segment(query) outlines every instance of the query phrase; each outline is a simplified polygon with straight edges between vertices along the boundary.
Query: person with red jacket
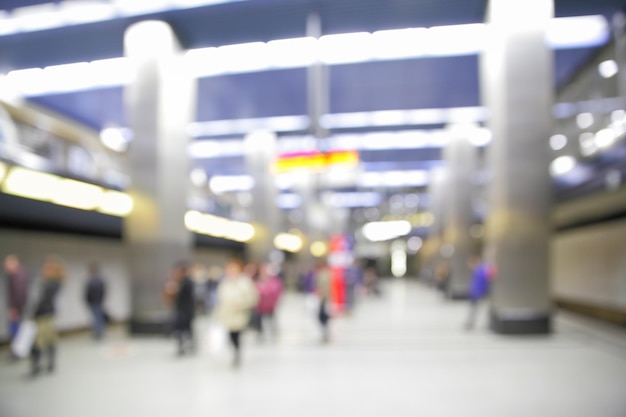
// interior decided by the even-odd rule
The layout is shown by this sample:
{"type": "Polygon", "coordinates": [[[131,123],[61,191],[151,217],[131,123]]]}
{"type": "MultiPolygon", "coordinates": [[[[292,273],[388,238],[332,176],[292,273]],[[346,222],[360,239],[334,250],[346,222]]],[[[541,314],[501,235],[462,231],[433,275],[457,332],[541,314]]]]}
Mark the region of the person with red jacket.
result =
{"type": "Polygon", "coordinates": [[[282,294],[283,286],[281,280],[275,275],[273,265],[267,264],[261,267],[259,271],[259,277],[256,283],[259,298],[256,310],[259,318],[258,325],[259,338],[263,340],[265,323],[270,323],[272,330],[272,334],[274,339],[278,336],[278,328],[275,313],[279,300],[282,294]]]}

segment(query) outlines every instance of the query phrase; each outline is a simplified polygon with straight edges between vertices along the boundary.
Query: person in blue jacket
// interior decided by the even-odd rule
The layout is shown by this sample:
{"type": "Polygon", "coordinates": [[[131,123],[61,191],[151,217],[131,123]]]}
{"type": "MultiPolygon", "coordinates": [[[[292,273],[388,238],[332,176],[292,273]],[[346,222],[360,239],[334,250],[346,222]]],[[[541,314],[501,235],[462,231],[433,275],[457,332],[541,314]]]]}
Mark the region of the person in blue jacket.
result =
{"type": "Polygon", "coordinates": [[[469,291],[470,305],[470,309],[465,329],[470,330],[474,328],[478,308],[481,300],[488,296],[490,289],[490,283],[492,276],[490,267],[486,262],[482,261],[480,257],[473,257],[470,261],[470,267],[473,272],[469,291]]]}

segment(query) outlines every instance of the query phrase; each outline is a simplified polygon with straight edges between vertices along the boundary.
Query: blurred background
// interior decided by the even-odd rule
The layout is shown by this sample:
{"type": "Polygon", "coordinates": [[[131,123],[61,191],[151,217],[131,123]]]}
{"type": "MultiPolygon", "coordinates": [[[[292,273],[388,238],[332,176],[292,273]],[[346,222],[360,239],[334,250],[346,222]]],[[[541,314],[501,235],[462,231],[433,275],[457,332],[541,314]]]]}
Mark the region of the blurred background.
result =
{"type": "Polygon", "coordinates": [[[313,390],[318,382],[327,399],[306,411],[299,402],[306,398],[285,393],[283,403],[266,409],[273,414],[320,412],[325,405],[340,412],[378,413],[397,406],[400,414],[501,415],[530,399],[556,415],[625,416],[626,404],[618,388],[624,386],[626,306],[626,10],[622,0],[108,0],[4,0],[0,2],[0,257],[5,260],[0,291],[0,340],[9,355],[20,324],[31,317],[52,254],[62,263],[64,272],[52,321],[59,334],[60,373],[40,384],[25,386],[18,376],[26,367],[0,364],[0,410],[3,416],[74,415],[62,386],[77,394],[81,381],[102,395],[78,400],[111,411],[107,398],[116,398],[122,412],[203,414],[212,408],[239,416],[252,410],[235,399],[262,401],[262,381],[274,372],[276,388],[288,391],[294,379],[313,390]],[[248,264],[268,265],[284,289],[278,321],[282,330],[272,348],[249,341],[251,357],[239,374],[228,373],[208,344],[219,282],[229,277],[224,268],[234,257],[248,264]],[[168,284],[179,261],[187,261],[198,301],[196,327],[203,354],[176,368],[165,359],[172,347],[164,339],[178,304],[168,304],[168,284]],[[163,402],[148,405],[110,385],[122,373],[159,396],[172,381],[185,381],[163,402]],[[513,384],[501,402],[485,400],[475,384],[499,388],[499,378],[515,379],[517,361],[531,371],[513,384]],[[326,350],[317,350],[317,313],[315,299],[329,305],[331,336],[326,350]],[[100,314],[85,299],[89,278],[98,275],[107,287],[100,314]],[[95,348],[88,343],[88,331],[103,311],[107,317],[109,335],[95,348]],[[373,388],[358,380],[373,380],[377,371],[393,390],[357,404],[373,388]],[[564,384],[564,395],[545,396],[546,384],[564,384]],[[433,394],[423,401],[408,401],[420,391],[433,394]],[[447,403],[447,390],[457,395],[458,405],[447,403]],[[43,398],[41,404],[28,405],[28,398],[43,398]],[[319,289],[327,271],[328,290],[319,289]],[[586,379],[581,361],[591,368],[586,379]]]}

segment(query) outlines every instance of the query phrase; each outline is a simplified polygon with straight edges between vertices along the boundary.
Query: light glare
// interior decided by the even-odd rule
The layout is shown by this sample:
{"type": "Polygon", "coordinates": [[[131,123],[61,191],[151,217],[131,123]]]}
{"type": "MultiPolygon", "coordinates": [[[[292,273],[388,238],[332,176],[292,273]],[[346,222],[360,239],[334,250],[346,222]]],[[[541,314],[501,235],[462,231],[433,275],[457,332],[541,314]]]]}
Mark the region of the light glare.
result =
{"type": "Polygon", "coordinates": [[[565,135],[559,134],[555,134],[557,135],[553,135],[550,139],[550,146],[552,150],[557,151],[563,149],[567,144],[567,138],[565,135]]]}
{"type": "Polygon", "coordinates": [[[614,76],[618,73],[618,66],[616,62],[617,61],[610,59],[612,60],[606,60],[602,62],[598,65],[598,71],[600,75],[604,78],[610,78],[614,76]]]}
{"type": "Polygon", "coordinates": [[[550,170],[553,176],[560,176],[564,175],[573,170],[576,164],[575,159],[571,156],[561,156],[552,161],[550,168],[550,170]]]}

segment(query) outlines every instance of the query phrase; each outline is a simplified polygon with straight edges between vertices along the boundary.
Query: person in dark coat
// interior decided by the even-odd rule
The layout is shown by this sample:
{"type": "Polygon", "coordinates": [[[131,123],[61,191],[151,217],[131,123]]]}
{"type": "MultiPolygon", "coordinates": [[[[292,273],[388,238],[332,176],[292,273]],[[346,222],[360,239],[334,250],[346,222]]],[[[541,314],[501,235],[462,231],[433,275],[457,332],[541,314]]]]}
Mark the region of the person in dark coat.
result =
{"type": "Polygon", "coordinates": [[[8,297],[9,336],[12,341],[17,334],[21,320],[22,320],[27,301],[29,278],[24,268],[16,255],[8,255],[4,261],[4,271],[7,279],[8,297]]]}
{"type": "Polygon", "coordinates": [[[34,346],[31,352],[31,374],[34,376],[40,373],[40,360],[43,352],[47,353],[47,372],[53,372],[56,364],[56,345],[58,337],[55,325],[56,299],[65,278],[65,269],[62,263],[58,258],[50,256],[45,261],[42,270],[43,281],[42,281],[40,294],[34,312],[34,316],[37,327],[37,334],[34,346]]]}
{"type": "Polygon", "coordinates": [[[93,263],[88,266],[89,276],[85,289],[85,300],[92,314],[93,322],[92,321],[93,337],[97,340],[102,339],[106,322],[105,317],[105,312],[103,306],[106,293],[106,286],[100,272],[99,266],[95,263],[93,263]]]}
{"type": "Polygon", "coordinates": [[[174,324],[173,329],[177,340],[178,350],[178,355],[181,356],[187,353],[195,351],[195,344],[192,326],[195,313],[194,285],[190,277],[190,268],[188,262],[179,262],[174,269],[174,278],[177,284],[176,294],[174,300],[174,324]]]}

